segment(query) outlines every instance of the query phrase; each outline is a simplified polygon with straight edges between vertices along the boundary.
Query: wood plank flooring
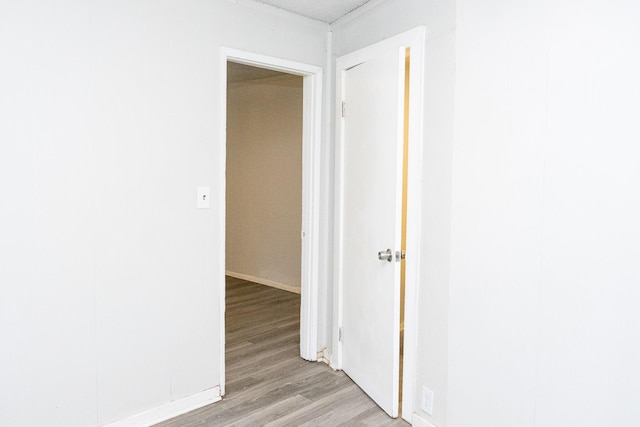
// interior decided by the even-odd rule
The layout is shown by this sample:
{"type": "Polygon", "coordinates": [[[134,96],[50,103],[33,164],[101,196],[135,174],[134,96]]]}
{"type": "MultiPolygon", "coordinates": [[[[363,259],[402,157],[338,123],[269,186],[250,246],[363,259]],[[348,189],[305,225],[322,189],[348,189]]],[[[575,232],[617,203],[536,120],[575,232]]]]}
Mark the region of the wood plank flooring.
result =
{"type": "Polygon", "coordinates": [[[324,363],[308,362],[299,357],[299,325],[300,295],[233,278],[227,278],[226,346],[226,395],[223,400],[156,425],[156,427],[261,426],[409,426],[403,420],[390,418],[342,372],[335,372],[324,363]]]}

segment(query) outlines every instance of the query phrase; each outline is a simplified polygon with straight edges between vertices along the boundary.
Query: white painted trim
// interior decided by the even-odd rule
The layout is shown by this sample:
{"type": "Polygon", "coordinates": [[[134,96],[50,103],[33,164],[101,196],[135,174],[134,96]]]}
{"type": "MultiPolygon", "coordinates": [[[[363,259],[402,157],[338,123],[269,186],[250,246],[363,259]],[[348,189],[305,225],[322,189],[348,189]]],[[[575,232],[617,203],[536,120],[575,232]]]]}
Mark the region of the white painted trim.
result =
{"type": "Polygon", "coordinates": [[[415,399],[415,374],[417,363],[418,289],[419,282],[421,284],[420,270],[421,248],[420,244],[421,228],[421,217],[422,173],[424,137],[424,70],[426,30],[423,26],[405,34],[410,38],[409,46],[411,50],[410,87],[409,147],[408,160],[407,239],[406,243],[408,252],[405,274],[405,307],[403,375],[402,405],[405,421],[412,416],[415,399]]]}
{"type": "Polygon", "coordinates": [[[330,353],[327,347],[324,348],[318,351],[317,361],[320,362],[330,365],[330,353]]]}
{"type": "MultiPolygon", "coordinates": [[[[227,94],[227,63],[228,57],[225,53],[223,48],[221,53],[220,66],[220,107],[221,111],[220,126],[220,133],[218,145],[219,151],[218,180],[220,187],[217,192],[219,196],[218,204],[219,210],[218,217],[221,236],[218,246],[218,271],[226,272],[226,162],[227,94]]],[[[221,393],[223,397],[226,393],[226,287],[225,276],[219,278],[219,298],[220,326],[218,347],[219,349],[219,370],[221,393]]]]}
{"type": "Polygon", "coordinates": [[[300,287],[292,285],[282,283],[263,278],[227,270],[225,273],[228,276],[236,278],[271,287],[286,291],[297,294],[301,293],[300,287]]]}
{"type": "Polygon", "coordinates": [[[105,427],[144,427],[151,426],[164,421],[221,400],[220,387],[216,387],[176,400],[170,402],[157,408],[120,420],[105,425],[105,427]]]}
{"type": "Polygon", "coordinates": [[[300,353],[303,359],[316,361],[318,346],[318,308],[320,224],[320,196],[322,128],[323,71],[321,67],[313,67],[304,75],[303,84],[303,151],[302,155],[303,163],[302,199],[303,207],[302,229],[301,306],[301,332],[300,353]]]}
{"type": "MultiPolygon", "coordinates": [[[[312,361],[317,360],[318,342],[318,284],[319,232],[321,152],[322,92],[323,71],[321,67],[224,47],[221,50],[220,73],[221,94],[220,159],[220,172],[219,181],[222,185],[218,200],[220,224],[221,229],[225,230],[226,202],[226,127],[227,77],[226,68],[229,61],[303,76],[303,89],[302,188],[302,219],[301,296],[300,345],[301,358],[312,361]]],[[[221,286],[220,294],[221,302],[220,361],[221,389],[224,396],[225,385],[225,327],[224,323],[225,309],[225,288],[221,286]]],[[[219,244],[219,271],[225,271],[225,239],[224,234],[219,244]]],[[[225,277],[220,277],[222,284],[225,277]]]]}
{"type": "Polygon", "coordinates": [[[343,190],[341,180],[344,173],[341,149],[343,138],[343,129],[341,125],[340,108],[344,86],[343,72],[348,69],[371,58],[378,50],[392,47],[411,48],[409,128],[409,140],[407,222],[407,251],[405,281],[405,317],[402,403],[403,418],[410,422],[414,404],[417,337],[417,308],[418,286],[420,282],[419,259],[420,261],[421,197],[423,130],[424,58],[425,28],[421,26],[396,36],[338,58],[336,62],[336,98],[335,121],[336,125],[335,196],[334,259],[334,290],[333,353],[330,366],[338,369],[342,369],[342,345],[339,339],[339,329],[342,325],[342,258],[341,236],[343,232],[342,205],[343,190]]]}
{"type": "Polygon", "coordinates": [[[409,422],[415,427],[437,427],[433,424],[432,424],[426,420],[416,413],[413,413],[411,420],[406,420],[409,422]]]}

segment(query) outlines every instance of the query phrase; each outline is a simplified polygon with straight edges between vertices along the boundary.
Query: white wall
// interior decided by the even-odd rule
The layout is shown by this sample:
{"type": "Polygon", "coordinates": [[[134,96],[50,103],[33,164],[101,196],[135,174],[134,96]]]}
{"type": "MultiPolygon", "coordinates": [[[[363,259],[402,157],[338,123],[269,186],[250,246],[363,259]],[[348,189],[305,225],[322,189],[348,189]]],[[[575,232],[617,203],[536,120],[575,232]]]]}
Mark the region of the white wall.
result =
{"type": "Polygon", "coordinates": [[[363,14],[345,18],[332,26],[334,55],[338,57],[421,25],[426,27],[427,37],[425,45],[424,132],[423,158],[421,254],[420,267],[422,278],[418,291],[419,299],[417,366],[415,380],[418,390],[424,384],[435,392],[434,407],[434,417],[429,417],[419,409],[420,395],[416,394],[414,404],[415,410],[438,425],[445,425],[446,410],[448,347],[448,306],[451,184],[451,166],[453,134],[453,111],[455,67],[455,2],[451,0],[389,0],[363,14]]]}
{"type": "Polygon", "coordinates": [[[639,5],[631,1],[574,1],[532,2],[499,0],[490,2],[390,0],[362,15],[340,21],[333,28],[334,53],[337,57],[423,23],[427,28],[422,248],[418,350],[416,413],[437,426],[635,426],[640,424],[640,367],[640,317],[636,314],[640,291],[640,250],[636,242],[640,236],[639,147],[640,79],[639,5]],[[419,410],[420,388],[423,384],[435,391],[433,417],[419,410]]]}
{"type": "MultiPolygon", "coordinates": [[[[320,66],[326,65],[326,26],[242,1],[106,0],[14,1],[0,3],[0,331],[1,425],[99,426],[219,384],[219,292],[224,266],[214,264],[223,232],[217,210],[195,210],[195,186],[210,184],[214,201],[221,196],[219,47],[228,46],[320,66]]],[[[639,271],[638,129],[640,12],[635,1],[550,2],[443,0],[390,0],[355,19],[346,19],[333,27],[334,55],[339,56],[419,25],[427,26],[423,216],[417,387],[424,384],[435,391],[434,417],[425,417],[439,426],[634,426],[639,424],[640,335],[637,311],[639,271]]],[[[324,149],[324,169],[331,177],[331,151],[324,149]]],[[[326,207],[330,205],[330,184],[322,188],[326,207]]],[[[330,237],[321,245],[332,248],[330,237]]]]}
{"type": "Polygon", "coordinates": [[[242,1],[154,0],[100,0],[24,1],[13,0],[0,3],[0,259],[0,369],[2,406],[0,425],[39,425],[80,426],[103,425],[219,385],[220,295],[225,267],[216,263],[223,232],[215,203],[210,210],[196,210],[196,185],[210,185],[212,200],[218,200],[224,187],[219,180],[223,145],[220,136],[220,46],[228,46],[323,67],[325,61],[327,25],[242,1]]]}
{"type": "Polygon", "coordinates": [[[302,171],[302,102],[303,98],[302,77],[289,75],[230,84],[227,94],[227,170],[226,271],[254,277],[281,285],[286,288],[300,291],[301,269],[302,171]]]}
{"type": "Polygon", "coordinates": [[[449,426],[635,426],[640,424],[640,319],[637,308],[640,297],[640,249],[637,243],[640,232],[640,171],[638,167],[640,131],[637,124],[640,111],[640,26],[640,7],[633,1],[480,2],[460,0],[458,6],[456,113],[453,186],[452,255],[450,302],[449,426]]]}

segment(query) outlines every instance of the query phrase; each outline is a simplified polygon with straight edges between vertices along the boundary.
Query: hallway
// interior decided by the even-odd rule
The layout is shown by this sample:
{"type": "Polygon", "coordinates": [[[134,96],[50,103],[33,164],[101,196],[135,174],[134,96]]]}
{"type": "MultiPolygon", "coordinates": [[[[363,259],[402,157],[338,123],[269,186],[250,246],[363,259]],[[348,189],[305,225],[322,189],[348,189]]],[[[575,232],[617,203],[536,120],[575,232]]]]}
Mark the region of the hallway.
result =
{"type": "Polygon", "coordinates": [[[221,401],[159,424],[155,427],[224,426],[259,426],[343,425],[408,426],[404,421],[391,419],[342,372],[335,372],[323,363],[307,362],[299,357],[299,325],[300,295],[233,278],[227,277],[226,348],[227,378],[226,397],[221,401]]]}

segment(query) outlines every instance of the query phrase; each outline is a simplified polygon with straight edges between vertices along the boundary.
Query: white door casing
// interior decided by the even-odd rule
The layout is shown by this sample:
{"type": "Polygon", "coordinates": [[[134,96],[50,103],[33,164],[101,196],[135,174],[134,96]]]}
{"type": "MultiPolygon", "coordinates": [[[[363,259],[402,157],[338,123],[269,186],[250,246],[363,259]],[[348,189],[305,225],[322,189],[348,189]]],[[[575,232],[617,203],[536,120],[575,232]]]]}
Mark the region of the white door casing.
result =
{"type": "Polygon", "coordinates": [[[400,250],[402,149],[405,48],[411,51],[409,127],[408,194],[407,211],[405,333],[403,373],[403,418],[411,423],[413,410],[416,334],[416,306],[419,269],[420,182],[422,150],[422,121],[423,65],[425,28],[420,27],[337,59],[336,74],[337,94],[336,113],[336,210],[335,247],[334,340],[331,364],[336,368],[343,369],[391,416],[398,415],[399,319],[400,298],[399,285],[399,263],[395,263],[395,251],[400,250]],[[377,252],[392,249],[393,263],[377,260],[377,252]],[[343,98],[346,102],[344,120],[341,116],[343,98]],[[360,98],[354,101],[352,97],[355,93],[360,98]]]}

